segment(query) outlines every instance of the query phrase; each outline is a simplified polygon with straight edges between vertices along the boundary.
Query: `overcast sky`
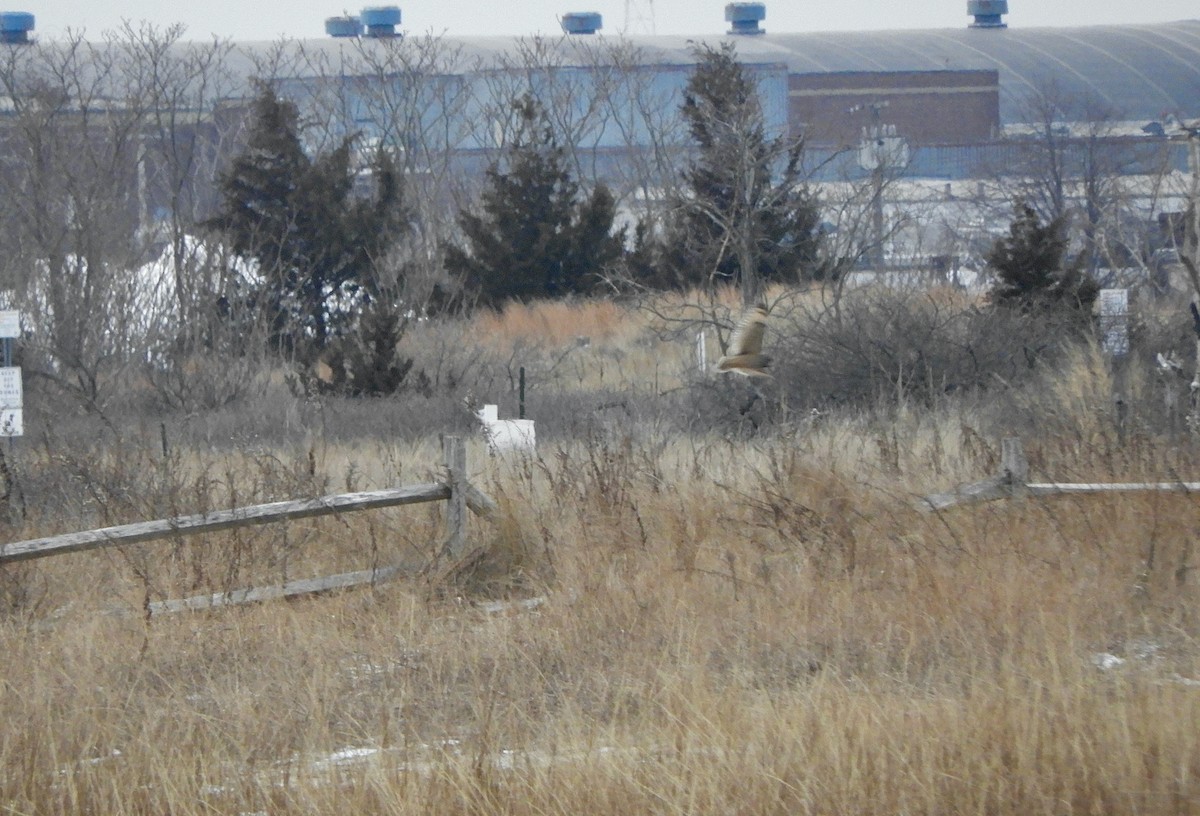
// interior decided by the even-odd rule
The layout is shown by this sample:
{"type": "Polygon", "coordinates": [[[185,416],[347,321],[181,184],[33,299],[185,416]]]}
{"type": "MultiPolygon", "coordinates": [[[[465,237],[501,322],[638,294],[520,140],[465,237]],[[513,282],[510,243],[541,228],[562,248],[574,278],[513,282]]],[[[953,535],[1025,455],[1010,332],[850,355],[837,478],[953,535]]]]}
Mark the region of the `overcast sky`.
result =
{"type": "MultiPolygon", "coordinates": [[[[36,20],[35,38],[59,39],[68,28],[85,31],[91,39],[120,26],[122,21],[147,22],[162,28],[178,22],[186,26],[186,39],[209,39],[214,35],[238,41],[323,37],[325,17],[358,12],[362,6],[345,6],[346,0],[203,0],[187,2],[176,0],[35,0],[25,3],[10,2],[6,8],[34,13],[36,20]]],[[[400,5],[403,31],[420,34],[481,35],[559,34],[558,17],[567,12],[594,11],[603,14],[603,33],[670,34],[693,35],[725,32],[724,0],[450,0],[368,0],[363,5],[400,5]]],[[[766,0],[766,30],[785,32],[965,27],[969,21],[966,0],[766,0]]],[[[1198,0],[1010,0],[1009,27],[1027,27],[1149,23],[1200,18],[1198,0]]]]}

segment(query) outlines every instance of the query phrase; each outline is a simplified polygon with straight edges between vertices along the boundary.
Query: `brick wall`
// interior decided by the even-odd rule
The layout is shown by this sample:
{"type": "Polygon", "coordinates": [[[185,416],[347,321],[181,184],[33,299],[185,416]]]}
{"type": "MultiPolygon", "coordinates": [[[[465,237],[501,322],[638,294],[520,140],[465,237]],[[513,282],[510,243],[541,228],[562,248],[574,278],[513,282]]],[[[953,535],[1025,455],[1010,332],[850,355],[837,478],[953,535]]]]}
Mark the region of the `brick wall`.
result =
{"type": "Polygon", "coordinates": [[[877,123],[895,126],[897,135],[905,137],[913,145],[976,143],[990,140],[999,130],[999,78],[996,70],[959,71],[863,72],[795,74],[789,75],[789,122],[794,133],[806,132],[813,145],[852,145],[858,142],[863,127],[877,123]]]}

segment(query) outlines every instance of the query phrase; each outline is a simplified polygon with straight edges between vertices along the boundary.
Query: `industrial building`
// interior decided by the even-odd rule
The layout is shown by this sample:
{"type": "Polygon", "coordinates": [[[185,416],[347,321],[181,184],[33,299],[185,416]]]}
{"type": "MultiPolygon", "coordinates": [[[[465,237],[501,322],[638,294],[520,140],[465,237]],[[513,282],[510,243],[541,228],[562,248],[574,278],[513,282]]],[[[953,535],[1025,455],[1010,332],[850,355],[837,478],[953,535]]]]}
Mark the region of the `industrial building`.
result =
{"type": "MultiPolygon", "coordinates": [[[[1171,136],[1172,123],[1200,118],[1200,19],[1167,24],[1026,29],[1006,26],[1007,0],[970,0],[964,17],[936,30],[817,33],[779,33],[765,25],[769,8],[760,2],[732,3],[725,8],[726,23],[710,37],[654,36],[605,37],[598,13],[569,13],[563,16],[564,38],[548,43],[548,65],[585,83],[605,43],[620,41],[665,91],[678,91],[686,81],[694,41],[734,41],[740,60],[757,73],[767,123],[807,137],[811,147],[840,149],[857,144],[865,132],[893,134],[908,146],[912,175],[952,179],[972,176],[988,151],[1003,153],[1005,143],[1037,127],[1047,101],[1058,107],[1052,116],[1066,138],[1101,135],[1122,147],[1133,141],[1171,136]],[[1080,129],[1077,122],[1102,120],[1103,131],[1080,129]]],[[[380,9],[367,9],[362,22],[345,16],[328,20],[329,40],[304,42],[310,51],[324,52],[324,65],[338,60],[346,35],[362,40],[400,36],[398,8],[381,26],[374,21],[380,9]]],[[[502,69],[520,46],[519,38],[446,38],[455,49],[464,75],[502,69]]],[[[618,133],[602,133],[591,142],[599,149],[629,146],[627,128],[618,133]]],[[[1175,166],[1185,166],[1186,150],[1176,150],[1175,166]]],[[[304,85],[308,78],[299,75],[291,84],[304,85]]]]}
{"type": "MultiPolygon", "coordinates": [[[[372,7],[326,20],[327,37],[281,42],[234,42],[222,58],[232,84],[187,117],[190,138],[229,149],[231,132],[254,93],[251,78],[268,79],[332,137],[353,132],[396,150],[432,202],[444,192],[434,188],[444,176],[478,177],[510,134],[513,100],[528,92],[551,108],[561,139],[571,142],[581,175],[608,182],[626,200],[652,196],[662,174],[675,169],[689,142],[678,108],[694,63],[696,42],[734,44],[739,59],[757,79],[764,118],[770,132],[805,138],[815,160],[814,180],[825,184],[870,177],[885,165],[889,174],[924,185],[909,197],[961,201],[979,180],[1007,171],[1023,172],[1023,156],[1035,142],[1053,139],[1055,150],[1113,157],[1108,165],[1129,177],[1189,173],[1189,122],[1200,120],[1200,19],[1153,25],[1087,25],[1025,29],[1005,25],[1008,0],[967,0],[964,15],[931,30],[786,33],[771,30],[767,4],[736,1],[714,12],[711,37],[607,35],[599,13],[569,11],[562,16],[563,35],[549,38],[431,36],[406,34],[398,6],[372,7]]],[[[152,134],[128,154],[130,184],[137,187],[137,221],[143,225],[180,197],[162,186],[152,134]]],[[[33,14],[0,13],[0,41],[9,49],[55,48],[36,41],[33,14]]],[[[1157,188],[1137,217],[1148,220],[1182,208],[1179,183],[1171,190],[1157,188]]],[[[217,172],[209,161],[189,191],[190,217],[203,213],[217,172]]],[[[123,106],[123,89],[114,89],[107,105],[123,106]]],[[[198,46],[181,41],[174,47],[179,54],[198,46]]],[[[940,240],[936,255],[957,251],[940,240]]],[[[922,238],[926,257],[934,240],[922,238]]]]}
{"type": "MultiPolygon", "coordinates": [[[[396,93],[425,94],[423,120],[457,114],[477,127],[444,129],[446,150],[487,148],[496,130],[476,126],[491,115],[482,89],[499,73],[526,66],[529,86],[536,94],[538,82],[568,74],[582,100],[607,92],[608,54],[618,51],[637,60],[635,68],[665,95],[678,93],[686,82],[695,42],[734,41],[740,60],[756,73],[768,126],[806,137],[813,147],[842,148],[856,144],[866,131],[893,134],[909,147],[913,175],[952,178],[970,177],[981,147],[997,148],[1037,117],[1032,100],[1049,95],[1061,109],[1056,118],[1064,129],[1083,119],[1101,117],[1112,126],[1103,135],[1128,140],[1169,136],[1172,121],[1200,118],[1200,19],[1157,25],[1096,26],[1023,29],[1005,24],[1009,0],[967,0],[964,15],[932,30],[784,33],[769,28],[769,6],[759,2],[730,2],[721,21],[714,12],[711,37],[605,35],[600,14],[569,11],[562,16],[563,37],[545,39],[533,50],[523,37],[440,37],[438,46],[448,57],[433,67],[428,81],[440,86],[434,94],[389,71],[423,70],[410,59],[394,63],[371,59],[370,50],[392,49],[407,38],[398,6],[372,7],[326,20],[327,37],[286,43],[295,58],[278,62],[280,88],[301,101],[329,91],[333,82],[340,82],[339,93],[378,94],[380,85],[394,81],[396,93]],[[454,111],[438,110],[448,84],[458,84],[472,99],[454,111]],[[541,65],[521,66],[521,55],[537,50],[541,65]]],[[[647,123],[607,122],[586,137],[596,150],[637,148],[646,138],[647,123]]],[[[261,57],[279,43],[235,43],[229,70],[248,77],[261,71],[261,57]]],[[[25,12],[0,13],[0,40],[13,46],[33,41],[34,15],[25,12]]],[[[387,132],[396,124],[377,121],[361,99],[346,98],[343,114],[351,126],[387,132]]]]}

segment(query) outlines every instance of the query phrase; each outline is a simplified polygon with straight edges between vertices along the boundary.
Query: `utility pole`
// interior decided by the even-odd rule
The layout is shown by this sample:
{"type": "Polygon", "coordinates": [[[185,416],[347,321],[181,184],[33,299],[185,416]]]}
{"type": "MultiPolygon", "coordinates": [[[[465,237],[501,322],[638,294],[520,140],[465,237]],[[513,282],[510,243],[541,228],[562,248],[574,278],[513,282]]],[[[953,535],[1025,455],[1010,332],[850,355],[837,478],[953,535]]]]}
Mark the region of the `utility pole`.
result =
{"type": "Polygon", "coordinates": [[[1179,259],[1186,271],[1192,287],[1193,298],[1190,307],[1196,339],[1196,366],[1190,386],[1190,407],[1188,423],[1193,432],[1200,430],[1200,310],[1197,305],[1200,300],[1200,124],[1187,125],[1174,119],[1170,139],[1177,140],[1186,139],[1188,148],[1189,168],[1191,179],[1183,245],[1179,250],[1179,259]]]}
{"type": "Polygon", "coordinates": [[[891,169],[905,166],[908,162],[908,147],[903,138],[896,135],[895,125],[883,125],[880,120],[880,112],[890,105],[888,101],[877,101],[853,106],[846,111],[851,114],[866,110],[871,113],[871,125],[863,127],[859,150],[859,166],[871,172],[872,190],[872,208],[873,246],[871,256],[874,268],[879,272],[885,266],[883,191],[888,173],[891,169]]]}

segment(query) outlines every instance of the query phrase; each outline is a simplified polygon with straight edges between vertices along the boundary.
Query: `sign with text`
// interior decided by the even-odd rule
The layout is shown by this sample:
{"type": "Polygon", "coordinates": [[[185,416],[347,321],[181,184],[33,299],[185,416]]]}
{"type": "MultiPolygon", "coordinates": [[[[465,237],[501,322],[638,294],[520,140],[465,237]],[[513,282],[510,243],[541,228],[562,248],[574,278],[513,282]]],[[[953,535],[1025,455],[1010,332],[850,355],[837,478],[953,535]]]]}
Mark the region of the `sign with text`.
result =
{"type": "Polygon", "coordinates": [[[1127,289],[1102,289],[1099,294],[1099,318],[1102,347],[1105,352],[1112,356],[1121,356],[1129,352],[1129,298],[1127,289]]]}
{"type": "Polygon", "coordinates": [[[23,408],[23,389],[22,372],[20,367],[0,367],[0,409],[23,408]]]}
{"type": "Polygon", "coordinates": [[[11,409],[23,407],[23,388],[21,367],[0,367],[0,409],[11,409]]]}
{"type": "Polygon", "coordinates": [[[23,436],[23,389],[21,371],[20,367],[0,367],[0,436],[23,436]]]}

